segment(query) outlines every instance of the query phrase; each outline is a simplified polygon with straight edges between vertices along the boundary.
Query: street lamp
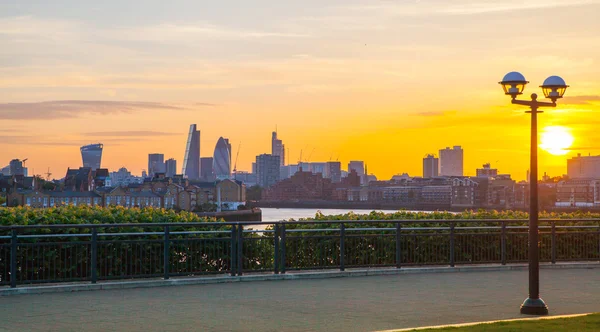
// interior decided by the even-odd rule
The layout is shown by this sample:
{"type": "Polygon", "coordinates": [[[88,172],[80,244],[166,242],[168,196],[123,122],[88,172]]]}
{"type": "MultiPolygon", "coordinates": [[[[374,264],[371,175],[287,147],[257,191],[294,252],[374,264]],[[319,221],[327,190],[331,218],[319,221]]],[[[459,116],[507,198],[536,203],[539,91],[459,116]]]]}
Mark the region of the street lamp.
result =
{"type": "Polygon", "coordinates": [[[531,113],[531,135],[530,170],[530,201],[529,224],[529,296],[522,304],[520,310],[521,314],[536,315],[548,315],[548,310],[547,305],[539,296],[539,251],[538,228],[538,196],[537,153],[537,114],[542,112],[537,108],[546,107],[556,107],[556,100],[562,98],[568,86],[563,79],[557,76],[551,76],[546,79],[541,87],[546,98],[552,99],[552,102],[539,102],[535,93],[531,95],[531,101],[517,100],[516,97],[522,94],[526,84],[529,83],[521,73],[515,72],[509,72],[500,83],[502,86],[506,95],[510,95],[512,99],[512,104],[528,106],[531,109],[525,113],[531,113]]]}

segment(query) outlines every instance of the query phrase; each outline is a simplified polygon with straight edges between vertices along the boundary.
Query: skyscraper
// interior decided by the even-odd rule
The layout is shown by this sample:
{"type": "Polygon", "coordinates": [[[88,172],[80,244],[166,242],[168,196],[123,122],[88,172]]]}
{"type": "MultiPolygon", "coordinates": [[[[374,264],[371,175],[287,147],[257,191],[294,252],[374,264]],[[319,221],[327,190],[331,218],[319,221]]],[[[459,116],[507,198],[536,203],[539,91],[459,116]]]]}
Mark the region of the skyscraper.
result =
{"type": "Polygon", "coordinates": [[[200,166],[200,178],[204,181],[213,181],[214,179],[213,162],[213,157],[201,157],[200,160],[201,165],[200,166]]]}
{"type": "Polygon", "coordinates": [[[149,154],[148,157],[148,176],[153,178],[156,173],[165,173],[164,154],[160,154],[156,153],[154,154],[149,154]]]}
{"type": "Polygon", "coordinates": [[[82,157],[83,167],[89,167],[93,170],[97,170],[95,169],[101,168],[101,161],[103,148],[103,144],[99,143],[98,144],[94,144],[83,146],[80,149],[82,157]]]}
{"type": "Polygon", "coordinates": [[[167,160],[165,164],[166,172],[165,172],[166,177],[172,177],[177,174],[177,164],[175,159],[171,158],[167,160]]]}
{"type": "Polygon", "coordinates": [[[455,146],[451,149],[448,147],[439,151],[440,165],[440,176],[463,176],[463,149],[459,146],[455,146]]]}
{"type": "Polygon", "coordinates": [[[228,140],[222,137],[220,137],[215,147],[213,158],[213,170],[216,178],[220,180],[230,178],[231,174],[231,146],[228,140]]]}
{"type": "Polygon", "coordinates": [[[191,124],[186,145],[186,149],[184,157],[184,161],[183,165],[182,174],[189,179],[195,180],[200,178],[200,132],[197,128],[197,124],[191,124]]]}
{"type": "Polygon", "coordinates": [[[257,180],[257,184],[262,187],[266,188],[271,186],[278,182],[280,178],[280,157],[278,156],[267,154],[262,154],[256,157],[257,180]]]}
{"type": "Polygon", "coordinates": [[[424,178],[428,178],[437,177],[439,174],[439,159],[434,156],[435,155],[429,154],[424,158],[423,159],[423,176],[424,178]]]}
{"type": "Polygon", "coordinates": [[[275,132],[272,132],[272,155],[281,157],[280,158],[280,165],[283,166],[285,165],[285,147],[281,140],[277,138],[277,131],[273,131],[275,132]]]}

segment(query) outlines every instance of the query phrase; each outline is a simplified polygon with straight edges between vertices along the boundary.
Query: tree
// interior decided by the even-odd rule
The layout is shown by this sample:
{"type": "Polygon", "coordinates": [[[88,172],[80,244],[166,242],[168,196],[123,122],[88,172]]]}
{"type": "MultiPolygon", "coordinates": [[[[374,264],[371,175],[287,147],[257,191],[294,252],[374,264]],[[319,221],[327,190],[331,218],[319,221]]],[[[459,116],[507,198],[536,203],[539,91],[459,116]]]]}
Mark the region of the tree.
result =
{"type": "Polygon", "coordinates": [[[7,201],[6,198],[1,195],[0,196],[0,205],[2,205],[7,201]]]}

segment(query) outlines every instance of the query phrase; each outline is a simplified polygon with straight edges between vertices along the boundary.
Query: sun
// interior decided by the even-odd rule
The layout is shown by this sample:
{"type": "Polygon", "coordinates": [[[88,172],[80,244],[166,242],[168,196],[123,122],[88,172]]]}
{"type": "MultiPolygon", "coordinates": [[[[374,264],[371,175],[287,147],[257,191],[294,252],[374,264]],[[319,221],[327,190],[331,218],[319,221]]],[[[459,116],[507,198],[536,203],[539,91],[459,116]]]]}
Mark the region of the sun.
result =
{"type": "Polygon", "coordinates": [[[571,134],[568,128],[561,126],[549,126],[544,128],[544,130],[541,134],[541,142],[540,147],[551,154],[556,155],[563,155],[567,154],[574,141],[574,138],[571,134]]]}

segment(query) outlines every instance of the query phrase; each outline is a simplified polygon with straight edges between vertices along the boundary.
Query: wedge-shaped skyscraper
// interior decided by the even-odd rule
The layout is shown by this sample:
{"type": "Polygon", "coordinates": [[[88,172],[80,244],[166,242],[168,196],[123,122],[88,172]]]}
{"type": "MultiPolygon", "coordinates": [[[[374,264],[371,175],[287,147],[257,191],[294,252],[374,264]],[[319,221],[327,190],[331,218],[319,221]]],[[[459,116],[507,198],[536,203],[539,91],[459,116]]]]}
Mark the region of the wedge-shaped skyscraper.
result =
{"type": "Polygon", "coordinates": [[[218,179],[225,179],[230,178],[231,174],[231,146],[228,139],[220,137],[217,143],[214,151],[213,162],[213,171],[217,178],[218,179]]]}
{"type": "Polygon", "coordinates": [[[182,172],[183,175],[189,179],[195,180],[200,178],[200,132],[197,128],[197,124],[191,124],[190,127],[187,141],[182,172]]]}

